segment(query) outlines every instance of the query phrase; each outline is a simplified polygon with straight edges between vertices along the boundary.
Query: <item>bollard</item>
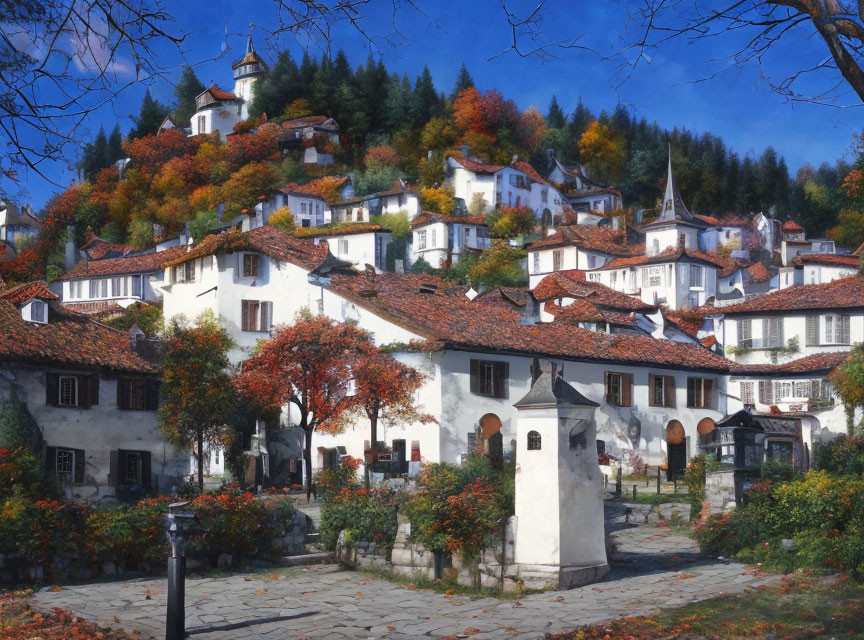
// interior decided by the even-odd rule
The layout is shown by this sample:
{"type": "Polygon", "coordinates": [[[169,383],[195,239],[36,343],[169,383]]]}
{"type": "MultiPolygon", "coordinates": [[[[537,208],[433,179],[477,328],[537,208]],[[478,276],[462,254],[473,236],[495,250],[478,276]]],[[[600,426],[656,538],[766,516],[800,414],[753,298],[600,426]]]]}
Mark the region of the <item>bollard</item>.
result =
{"type": "Polygon", "coordinates": [[[620,465],[617,470],[616,486],[615,495],[620,497],[622,494],[622,468],[620,465]]]}
{"type": "Polygon", "coordinates": [[[661,475],[660,470],[658,467],[657,484],[657,494],[659,495],[661,492],[661,475]]]}
{"type": "Polygon", "coordinates": [[[635,483],[632,487],[633,501],[635,502],[637,499],[637,486],[635,483]]]}
{"type": "Polygon", "coordinates": [[[185,621],[185,550],[188,537],[195,518],[195,514],[183,510],[189,503],[183,502],[169,504],[169,513],[165,516],[166,534],[171,546],[171,554],[168,559],[167,576],[168,585],[165,640],[186,640],[185,621]]]}
{"type": "Polygon", "coordinates": [[[673,493],[676,494],[677,494],[677,473],[673,475],[673,493]]]}

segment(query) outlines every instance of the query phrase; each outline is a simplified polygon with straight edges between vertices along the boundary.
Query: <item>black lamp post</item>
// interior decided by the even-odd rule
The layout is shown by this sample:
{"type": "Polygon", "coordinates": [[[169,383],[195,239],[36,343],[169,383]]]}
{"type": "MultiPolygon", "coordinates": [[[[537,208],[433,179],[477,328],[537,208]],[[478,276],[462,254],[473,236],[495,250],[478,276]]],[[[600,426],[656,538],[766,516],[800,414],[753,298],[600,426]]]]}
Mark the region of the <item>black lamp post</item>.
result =
{"type": "Polygon", "coordinates": [[[166,625],[165,640],[184,640],[186,636],[185,625],[185,554],[188,538],[195,521],[195,514],[184,509],[190,503],[184,502],[169,504],[169,513],[165,515],[166,534],[171,546],[171,554],[168,559],[167,572],[168,587],[166,625]]]}

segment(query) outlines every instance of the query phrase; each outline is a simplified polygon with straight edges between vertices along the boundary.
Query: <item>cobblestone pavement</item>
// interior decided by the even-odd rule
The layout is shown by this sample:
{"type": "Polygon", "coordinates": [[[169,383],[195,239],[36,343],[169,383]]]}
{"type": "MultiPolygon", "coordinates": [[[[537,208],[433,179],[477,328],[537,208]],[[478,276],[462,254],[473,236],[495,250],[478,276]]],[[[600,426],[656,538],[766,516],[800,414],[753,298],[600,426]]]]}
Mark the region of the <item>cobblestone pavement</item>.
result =
{"type": "MultiPolygon", "coordinates": [[[[187,582],[187,627],[215,626],[269,617],[315,611],[311,616],[227,630],[213,630],[190,637],[204,640],[279,639],[313,638],[330,640],[381,638],[405,640],[421,637],[440,638],[452,635],[479,640],[485,638],[542,638],[546,632],[556,633],[625,615],[642,615],[727,593],[737,593],[779,580],[777,576],[757,576],[744,565],[711,561],[700,556],[691,539],[666,529],[611,524],[610,533],[617,547],[611,573],[604,582],[568,591],[533,594],[514,601],[446,595],[407,589],[358,573],[325,566],[222,577],[190,578],[187,582]]],[[[36,593],[33,604],[42,608],[63,607],[87,619],[141,633],[142,638],[164,638],[165,579],[101,583],[36,593]]]]}

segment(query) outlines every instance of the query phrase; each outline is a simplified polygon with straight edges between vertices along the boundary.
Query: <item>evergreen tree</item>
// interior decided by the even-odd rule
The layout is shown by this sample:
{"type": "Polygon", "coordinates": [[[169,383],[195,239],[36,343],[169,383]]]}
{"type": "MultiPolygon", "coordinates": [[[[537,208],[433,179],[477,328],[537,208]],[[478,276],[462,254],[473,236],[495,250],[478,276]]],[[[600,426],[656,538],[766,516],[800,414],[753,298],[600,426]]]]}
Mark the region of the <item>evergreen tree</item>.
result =
{"type": "Polygon", "coordinates": [[[85,145],[82,152],[82,157],[78,164],[78,168],[82,178],[85,180],[91,180],[95,175],[104,165],[106,156],[107,140],[103,127],[101,125],[99,131],[93,142],[85,145]]]}
{"type": "Polygon", "coordinates": [[[122,136],[119,124],[116,124],[107,142],[105,150],[105,162],[104,166],[111,166],[117,161],[125,157],[125,154],[122,148],[122,136]]]}
{"type": "Polygon", "coordinates": [[[292,101],[303,96],[305,88],[302,84],[299,70],[288,50],[280,52],[275,64],[266,75],[256,83],[253,99],[249,109],[249,117],[258,117],[265,113],[271,118],[279,116],[292,101]]]}
{"type": "Polygon", "coordinates": [[[130,131],[128,136],[129,140],[132,140],[150,135],[155,135],[165,118],[170,112],[169,108],[153,98],[148,88],[142,101],[138,117],[133,116],[132,119],[136,125],[130,131]]]}
{"type": "Polygon", "coordinates": [[[413,126],[417,127],[421,127],[432,117],[439,116],[443,111],[443,106],[434,85],[428,66],[424,66],[422,73],[416,80],[413,94],[412,107],[411,113],[413,126]]]}
{"type": "Polygon", "coordinates": [[[475,86],[474,82],[464,63],[463,63],[458,74],[453,90],[450,96],[451,101],[455,99],[465,89],[475,86]]]}
{"type": "Polygon", "coordinates": [[[308,91],[308,89],[312,84],[316,73],[318,69],[318,63],[314,58],[310,56],[308,52],[304,52],[304,54],[299,71],[301,82],[304,89],[308,91]]]}
{"type": "Polygon", "coordinates": [[[181,73],[180,79],[175,88],[175,105],[172,119],[178,127],[186,127],[190,125],[191,119],[196,111],[196,107],[195,98],[205,90],[205,86],[201,83],[191,66],[186,65],[183,69],[181,73]]]}
{"type": "Polygon", "coordinates": [[[563,111],[558,104],[556,96],[553,94],[549,109],[546,118],[547,126],[551,128],[562,129],[566,126],[566,118],[563,111]]]}
{"type": "Polygon", "coordinates": [[[316,113],[336,117],[337,112],[333,102],[333,98],[335,91],[333,65],[331,60],[324,55],[314,75],[311,86],[307,87],[306,95],[312,109],[316,113]]]}
{"type": "Polygon", "coordinates": [[[568,123],[569,138],[571,142],[571,147],[565,151],[568,159],[575,160],[579,160],[578,142],[581,137],[594,117],[590,110],[584,105],[580,96],[577,106],[568,123]]]}
{"type": "Polygon", "coordinates": [[[343,50],[340,49],[337,53],[336,57],[333,63],[333,80],[336,87],[341,86],[343,83],[348,82],[352,79],[352,75],[351,68],[346,55],[343,50]]]}
{"type": "Polygon", "coordinates": [[[410,112],[412,100],[412,89],[406,74],[402,80],[395,71],[388,81],[387,96],[384,106],[385,127],[390,131],[395,132],[410,124],[410,112]]]}

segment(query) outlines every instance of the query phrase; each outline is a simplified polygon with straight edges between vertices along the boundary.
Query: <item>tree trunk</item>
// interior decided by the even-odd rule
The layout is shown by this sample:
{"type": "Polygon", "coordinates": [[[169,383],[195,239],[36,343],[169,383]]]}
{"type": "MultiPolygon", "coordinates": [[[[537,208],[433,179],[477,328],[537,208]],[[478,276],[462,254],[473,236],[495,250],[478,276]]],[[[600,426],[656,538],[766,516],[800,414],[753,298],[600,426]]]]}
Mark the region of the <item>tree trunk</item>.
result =
{"type": "Polygon", "coordinates": [[[370,431],[372,455],[371,461],[374,465],[377,461],[377,443],[378,431],[377,427],[378,417],[377,413],[370,416],[370,431]]]}
{"type": "Polygon", "coordinates": [[[312,477],[311,454],[312,450],[311,446],[312,442],[312,430],[305,427],[303,427],[305,438],[303,455],[304,459],[306,488],[307,490],[307,502],[311,501],[312,485],[312,477]]]}
{"type": "Polygon", "coordinates": [[[203,473],[203,431],[199,431],[197,435],[197,448],[198,470],[198,482],[199,494],[203,494],[204,490],[203,473]]]}
{"type": "Polygon", "coordinates": [[[855,406],[851,404],[847,403],[844,406],[846,417],[847,435],[852,438],[855,434],[855,426],[854,422],[855,412],[855,406]]]}

